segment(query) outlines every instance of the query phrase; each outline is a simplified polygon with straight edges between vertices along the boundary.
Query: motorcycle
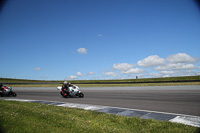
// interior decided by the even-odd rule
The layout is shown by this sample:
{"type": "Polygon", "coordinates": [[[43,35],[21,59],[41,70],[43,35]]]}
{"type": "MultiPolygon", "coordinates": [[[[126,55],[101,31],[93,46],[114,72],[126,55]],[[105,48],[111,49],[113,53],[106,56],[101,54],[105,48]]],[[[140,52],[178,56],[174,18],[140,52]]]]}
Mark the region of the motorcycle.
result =
{"type": "Polygon", "coordinates": [[[12,91],[12,87],[7,86],[3,86],[0,90],[0,96],[2,97],[7,96],[11,96],[15,97],[18,95],[16,93],[12,91]]]}
{"type": "Polygon", "coordinates": [[[84,95],[80,90],[78,86],[74,85],[73,86],[65,88],[61,86],[59,86],[58,85],[57,90],[59,90],[61,95],[65,98],[70,97],[76,97],[83,98],[84,96],[84,95]]]}

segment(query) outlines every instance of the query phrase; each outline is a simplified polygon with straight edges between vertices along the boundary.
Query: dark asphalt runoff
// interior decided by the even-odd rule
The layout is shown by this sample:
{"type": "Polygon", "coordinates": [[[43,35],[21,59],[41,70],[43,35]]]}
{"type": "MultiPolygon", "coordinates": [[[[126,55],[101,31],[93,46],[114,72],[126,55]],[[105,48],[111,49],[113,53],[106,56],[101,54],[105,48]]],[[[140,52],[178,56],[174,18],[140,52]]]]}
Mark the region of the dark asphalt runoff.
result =
{"type": "MultiPolygon", "coordinates": [[[[31,87],[13,87],[13,91],[17,93],[17,99],[45,100],[50,101],[54,101],[85,104],[99,105],[116,107],[125,108],[145,110],[155,111],[189,115],[200,116],[200,86],[196,85],[197,86],[167,86],[145,87],[95,87],[85,87],[81,89],[85,96],[84,98],[64,98],[60,95],[59,91],[55,88],[49,87],[44,88],[40,87],[41,88],[31,87]]],[[[3,97],[8,99],[12,97],[10,97],[3,97]]]]}

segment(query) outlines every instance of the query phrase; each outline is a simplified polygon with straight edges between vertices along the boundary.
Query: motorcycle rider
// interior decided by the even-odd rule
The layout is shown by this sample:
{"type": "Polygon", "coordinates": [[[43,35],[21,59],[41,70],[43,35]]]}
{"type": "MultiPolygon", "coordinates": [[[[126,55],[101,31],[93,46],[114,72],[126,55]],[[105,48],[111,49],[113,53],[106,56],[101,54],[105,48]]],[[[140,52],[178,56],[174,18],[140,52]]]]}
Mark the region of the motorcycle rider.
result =
{"type": "Polygon", "coordinates": [[[60,86],[56,88],[59,90],[60,90],[60,94],[64,97],[66,98],[69,97],[78,97],[83,98],[84,96],[84,95],[79,89],[76,85],[72,85],[72,84],[66,81],[65,80],[61,88],[60,87],[60,86]]]}
{"type": "Polygon", "coordinates": [[[1,84],[0,82],[0,88],[4,87],[3,86],[2,82],[1,84]]]}
{"type": "Polygon", "coordinates": [[[0,90],[3,91],[6,89],[3,85],[4,84],[0,83],[0,90]]]}
{"type": "Polygon", "coordinates": [[[72,87],[74,86],[70,83],[66,81],[64,81],[63,86],[65,88],[72,87]]]}
{"type": "Polygon", "coordinates": [[[0,91],[2,94],[3,95],[5,90],[3,85],[4,84],[0,83],[0,91]]]}
{"type": "Polygon", "coordinates": [[[65,80],[62,86],[62,91],[64,91],[64,89],[67,89],[68,91],[69,87],[73,87],[74,86],[70,83],[66,81],[65,80]]]}
{"type": "Polygon", "coordinates": [[[0,83],[0,88],[1,92],[3,89],[3,85],[4,84],[0,83]]]}

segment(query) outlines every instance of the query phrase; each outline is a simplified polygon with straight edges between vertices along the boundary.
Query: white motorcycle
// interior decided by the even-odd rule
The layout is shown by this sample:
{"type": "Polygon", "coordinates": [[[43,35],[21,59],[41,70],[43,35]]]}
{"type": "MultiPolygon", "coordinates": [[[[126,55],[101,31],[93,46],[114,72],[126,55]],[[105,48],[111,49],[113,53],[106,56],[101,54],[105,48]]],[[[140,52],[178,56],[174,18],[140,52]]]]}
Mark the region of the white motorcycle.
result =
{"type": "Polygon", "coordinates": [[[6,86],[2,86],[2,88],[0,88],[0,96],[2,97],[7,96],[11,96],[15,97],[18,95],[16,93],[12,91],[12,87],[6,86]]]}
{"type": "Polygon", "coordinates": [[[61,86],[59,86],[58,85],[57,90],[59,90],[61,95],[65,98],[70,97],[78,97],[83,98],[84,96],[84,95],[80,90],[78,86],[74,85],[71,87],[69,87],[65,88],[61,86]]]}

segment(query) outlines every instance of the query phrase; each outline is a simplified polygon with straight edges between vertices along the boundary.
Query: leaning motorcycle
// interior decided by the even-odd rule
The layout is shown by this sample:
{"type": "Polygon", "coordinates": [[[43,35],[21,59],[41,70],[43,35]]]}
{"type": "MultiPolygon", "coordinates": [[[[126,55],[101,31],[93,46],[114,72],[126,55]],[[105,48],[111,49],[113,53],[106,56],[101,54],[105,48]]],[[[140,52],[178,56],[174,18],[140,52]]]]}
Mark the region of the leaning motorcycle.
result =
{"type": "Polygon", "coordinates": [[[7,96],[11,96],[15,97],[18,95],[16,93],[12,91],[12,87],[7,86],[3,86],[0,91],[0,96],[2,97],[7,96]]]}
{"type": "Polygon", "coordinates": [[[63,88],[65,87],[59,86],[58,85],[57,90],[59,90],[61,95],[65,98],[72,97],[78,97],[83,98],[84,97],[84,93],[83,95],[82,91],[80,91],[79,87],[75,85],[74,85],[71,87],[63,88]]]}

